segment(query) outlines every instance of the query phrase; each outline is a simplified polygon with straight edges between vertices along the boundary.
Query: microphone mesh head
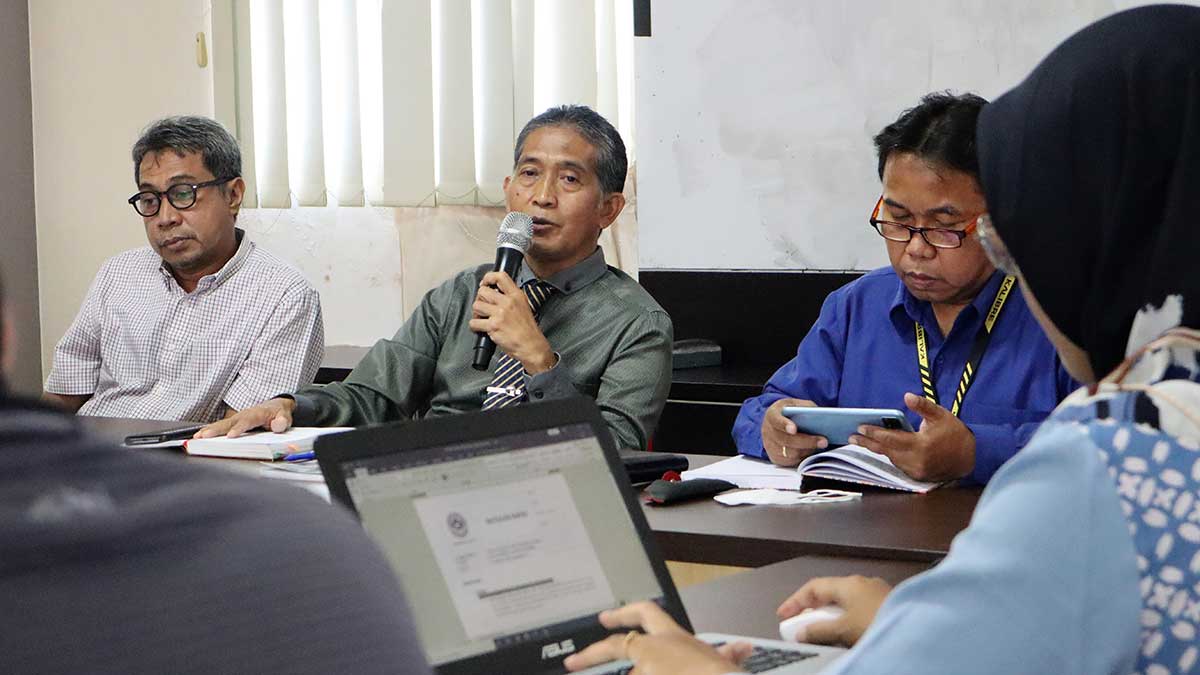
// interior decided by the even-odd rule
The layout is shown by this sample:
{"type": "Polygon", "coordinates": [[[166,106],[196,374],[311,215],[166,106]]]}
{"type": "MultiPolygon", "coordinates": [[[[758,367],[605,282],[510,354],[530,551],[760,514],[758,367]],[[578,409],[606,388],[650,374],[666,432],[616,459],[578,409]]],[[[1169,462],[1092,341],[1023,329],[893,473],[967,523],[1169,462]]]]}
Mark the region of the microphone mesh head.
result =
{"type": "Polygon", "coordinates": [[[529,215],[518,212],[509,212],[501,222],[497,237],[497,245],[517,249],[523,254],[528,250],[532,239],[533,221],[529,215]]]}

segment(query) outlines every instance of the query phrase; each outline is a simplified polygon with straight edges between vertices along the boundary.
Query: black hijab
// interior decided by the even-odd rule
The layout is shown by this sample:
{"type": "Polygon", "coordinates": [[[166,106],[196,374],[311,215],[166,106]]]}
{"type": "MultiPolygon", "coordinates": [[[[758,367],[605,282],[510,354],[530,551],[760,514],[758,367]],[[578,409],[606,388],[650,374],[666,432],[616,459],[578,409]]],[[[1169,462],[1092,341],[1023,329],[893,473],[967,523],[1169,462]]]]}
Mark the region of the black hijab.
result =
{"type": "Polygon", "coordinates": [[[1182,296],[1182,317],[1169,323],[1200,328],[1200,7],[1160,5],[1120,12],[1080,31],[1054,50],[1021,84],[983,109],[977,125],[981,178],[993,223],[1045,312],[1068,338],[1088,352],[1096,376],[1103,376],[1123,360],[1135,317],[1143,307],[1159,308],[1173,295],[1182,296]]]}

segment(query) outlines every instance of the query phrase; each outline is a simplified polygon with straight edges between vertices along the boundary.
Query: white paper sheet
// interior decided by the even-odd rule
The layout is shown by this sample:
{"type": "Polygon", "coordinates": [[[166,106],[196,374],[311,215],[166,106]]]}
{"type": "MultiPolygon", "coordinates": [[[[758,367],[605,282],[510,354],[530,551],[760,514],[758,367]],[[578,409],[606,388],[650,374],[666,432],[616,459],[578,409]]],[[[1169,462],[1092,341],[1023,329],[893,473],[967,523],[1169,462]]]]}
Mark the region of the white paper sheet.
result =
{"type": "Polygon", "coordinates": [[[788,490],[800,490],[801,477],[794,468],[779,467],[765,460],[754,459],[738,455],[695,470],[684,471],[681,475],[684,480],[699,478],[713,478],[725,480],[743,488],[770,488],[788,490]]]}
{"type": "Polygon", "coordinates": [[[617,603],[563,474],[555,474],[469,491],[469,500],[456,493],[418,498],[413,503],[447,585],[468,639],[482,639],[544,625],[567,616],[580,616],[617,603]]]}
{"type": "Polygon", "coordinates": [[[752,505],[777,505],[788,506],[802,504],[815,504],[836,503],[861,499],[861,493],[835,490],[820,490],[808,493],[802,493],[790,490],[764,489],[753,489],[727,492],[714,496],[714,500],[729,506],[752,505]]]}

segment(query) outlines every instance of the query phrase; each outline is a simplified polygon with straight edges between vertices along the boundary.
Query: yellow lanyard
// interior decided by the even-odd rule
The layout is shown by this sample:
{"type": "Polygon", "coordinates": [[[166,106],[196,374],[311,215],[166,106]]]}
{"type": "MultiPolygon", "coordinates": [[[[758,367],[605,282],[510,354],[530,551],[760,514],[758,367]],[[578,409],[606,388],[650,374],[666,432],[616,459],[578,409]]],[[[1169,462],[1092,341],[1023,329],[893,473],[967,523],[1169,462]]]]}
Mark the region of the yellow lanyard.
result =
{"type": "MultiPolygon", "coordinates": [[[[978,368],[990,340],[992,330],[1007,299],[1015,283],[1015,276],[1008,275],[1003,279],[983,324],[980,328],[963,371],[950,412],[956,416],[960,413],[962,402],[973,381],[973,375],[978,368]]],[[[915,327],[918,364],[925,397],[936,404],[940,405],[929,365],[925,332],[920,322],[915,322],[915,327]]]]}

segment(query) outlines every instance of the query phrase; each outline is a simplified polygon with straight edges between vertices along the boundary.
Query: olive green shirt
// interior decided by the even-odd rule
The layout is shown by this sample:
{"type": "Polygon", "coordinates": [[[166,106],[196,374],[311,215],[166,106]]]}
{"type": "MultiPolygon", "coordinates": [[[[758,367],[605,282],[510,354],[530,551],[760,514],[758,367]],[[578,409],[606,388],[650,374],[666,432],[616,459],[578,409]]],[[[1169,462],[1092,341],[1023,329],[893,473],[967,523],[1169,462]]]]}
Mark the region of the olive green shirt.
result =
{"type": "MultiPolygon", "coordinates": [[[[619,448],[645,449],[664,405],[671,380],[672,323],[668,315],[638,283],[616,268],[607,266],[600,248],[587,259],[545,280],[557,290],[542,305],[538,322],[542,332],[560,359],[551,370],[525,378],[530,402],[583,394],[596,400],[619,448]]],[[[491,264],[463,271],[427,293],[418,307],[393,338],[378,341],[343,382],[302,388],[295,396],[294,423],[305,426],[359,425],[479,410],[499,359],[500,349],[486,372],[472,368],[475,335],[468,326],[481,278],[492,269],[491,264]]],[[[535,278],[524,265],[516,280],[521,286],[535,278]]]]}

